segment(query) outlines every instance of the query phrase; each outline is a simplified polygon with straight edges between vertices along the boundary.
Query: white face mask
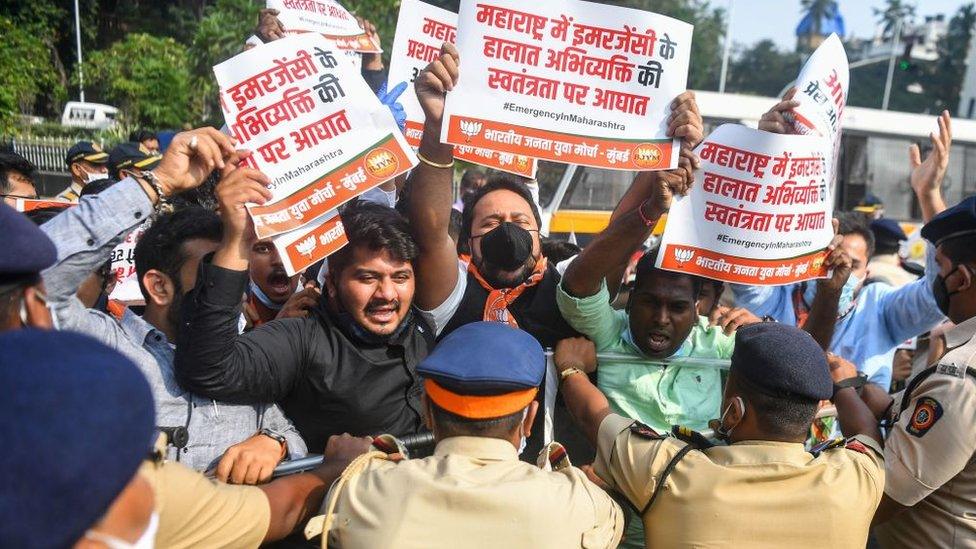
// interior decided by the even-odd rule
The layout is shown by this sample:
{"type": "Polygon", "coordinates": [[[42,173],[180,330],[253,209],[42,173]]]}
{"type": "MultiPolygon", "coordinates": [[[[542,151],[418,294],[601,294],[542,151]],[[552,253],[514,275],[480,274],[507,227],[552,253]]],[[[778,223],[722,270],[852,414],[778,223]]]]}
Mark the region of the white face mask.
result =
{"type": "Polygon", "coordinates": [[[95,531],[90,531],[86,532],[85,537],[94,541],[98,541],[104,544],[110,549],[153,549],[155,546],[155,539],[159,524],[159,518],[158,513],[152,512],[149,523],[145,531],[136,542],[131,543],[114,536],[95,531]]]}
{"type": "Polygon", "coordinates": [[[107,173],[96,173],[98,172],[93,173],[85,171],[85,184],[87,184],[107,178],[107,173]]]}

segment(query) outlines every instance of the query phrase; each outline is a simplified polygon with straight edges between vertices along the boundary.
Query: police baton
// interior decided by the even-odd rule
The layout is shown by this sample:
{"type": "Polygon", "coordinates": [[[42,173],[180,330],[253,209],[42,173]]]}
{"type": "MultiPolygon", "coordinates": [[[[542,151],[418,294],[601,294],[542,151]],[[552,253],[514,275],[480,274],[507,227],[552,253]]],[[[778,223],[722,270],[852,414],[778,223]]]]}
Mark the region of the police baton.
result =
{"type": "MultiPolygon", "coordinates": [[[[318,467],[323,463],[324,459],[323,455],[311,455],[304,458],[297,459],[283,462],[275,468],[271,478],[278,478],[280,477],[312,470],[318,467]]],[[[395,437],[409,453],[420,449],[427,448],[434,445],[434,437],[432,433],[427,432],[395,437]]]]}

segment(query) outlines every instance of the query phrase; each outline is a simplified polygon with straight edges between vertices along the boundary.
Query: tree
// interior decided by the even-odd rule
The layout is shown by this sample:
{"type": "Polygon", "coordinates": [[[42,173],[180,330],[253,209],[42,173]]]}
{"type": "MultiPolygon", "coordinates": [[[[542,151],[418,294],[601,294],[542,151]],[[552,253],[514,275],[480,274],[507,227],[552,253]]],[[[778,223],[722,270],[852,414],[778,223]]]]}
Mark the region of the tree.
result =
{"type": "Polygon", "coordinates": [[[736,56],[730,66],[727,90],[731,92],[754,94],[770,97],[776,97],[791,76],[798,73],[801,66],[801,58],[799,54],[792,52],[780,52],[772,40],[765,39],[746,49],[736,56]]]}
{"type": "Polygon", "coordinates": [[[882,27],[882,37],[887,40],[891,38],[900,20],[902,27],[912,22],[915,16],[915,6],[900,0],[886,0],[886,6],[884,9],[872,8],[874,15],[878,18],[878,22],[882,27]]]}
{"type": "Polygon", "coordinates": [[[835,0],[801,0],[801,8],[811,20],[810,34],[820,35],[822,30],[822,20],[834,17],[838,8],[835,0]]]}
{"type": "Polygon", "coordinates": [[[0,34],[3,38],[0,42],[0,129],[9,130],[13,124],[18,113],[31,114],[38,99],[46,100],[54,105],[64,101],[65,90],[51,64],[47,47],[42,39],[6,17],[0,16],[0,34]]]}
{"type": "Polygon", "coordinates": [[[161,38],[139,33],[128,35],[105,50],[92,52],[86,65],[85,77],[93,89],[92,97],[113,104],[122,110],[125,122],[153,128],[178,128],[191,120],[190,100],[191,80],[187,49],[170,38],[161,38]]]}
{"type": "MultiPolygon", "coordinates": [[[[976,24],[976,5],[971,3],[961,6],[950,21],[946,35],[937,44],[938,56],[933,73],[929,78],[930,82],[926,87],[934,99],[933,112],[948,109],[958,115],[958,108],[963,80],[967,71],[967,61],[974,28],[976,24]]],[[[975,66],[968,69],[976,70],[975,66]]]]}
{"type": "Polygon", "coordinates": [[[204,15],[196,29],[189,48],[194,92],[192,107],[198,118],[219,127],[221,114],[217,97],[218,91],[212,70],[213,66],[234,56],[243,50],[244,42],[256,25],[259,6],[251,0],[217,0],[215,4],[204,8],[204,15]]]}

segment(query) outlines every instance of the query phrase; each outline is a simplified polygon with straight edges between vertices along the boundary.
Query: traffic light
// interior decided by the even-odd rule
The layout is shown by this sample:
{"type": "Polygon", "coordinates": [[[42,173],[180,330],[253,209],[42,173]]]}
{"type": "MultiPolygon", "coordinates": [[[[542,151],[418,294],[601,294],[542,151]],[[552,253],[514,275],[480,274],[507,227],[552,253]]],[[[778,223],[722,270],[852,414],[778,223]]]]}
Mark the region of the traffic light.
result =
{"type": "Polygon", "coordinates": [[[905,37],[905,47],[903,52],[898,61],[898,69],[904,72],[916,72],[917,66],[912,60],[911,54],[914,42],[914,37],[905,37]]]}

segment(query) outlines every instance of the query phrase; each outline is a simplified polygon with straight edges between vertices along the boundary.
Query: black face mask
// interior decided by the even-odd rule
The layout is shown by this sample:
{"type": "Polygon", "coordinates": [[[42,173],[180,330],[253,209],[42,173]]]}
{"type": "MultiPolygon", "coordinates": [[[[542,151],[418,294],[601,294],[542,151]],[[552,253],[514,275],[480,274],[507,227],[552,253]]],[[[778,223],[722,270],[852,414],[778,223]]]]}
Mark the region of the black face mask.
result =
{"type": "MultiPolygon", "coordinates": [[[[932,284],[933,296],[939,309],[945,316],[949,316],[949,309],[952,295],[960,292],[957,291],[949,292],[946,285],[945,277],[937,274],[932,284]]],[[[951,275],[959,267],[957,264],[949,274],[951,275]]]]}
{"type": "Polygon", "coordinates": [[[508,222],[503,222],[485,234],[481,235],[481,253],[484,262],[505,271],[512,271],[525,264],[532,252],[533,240],[530,231],[514,223],[508,222]]]}

